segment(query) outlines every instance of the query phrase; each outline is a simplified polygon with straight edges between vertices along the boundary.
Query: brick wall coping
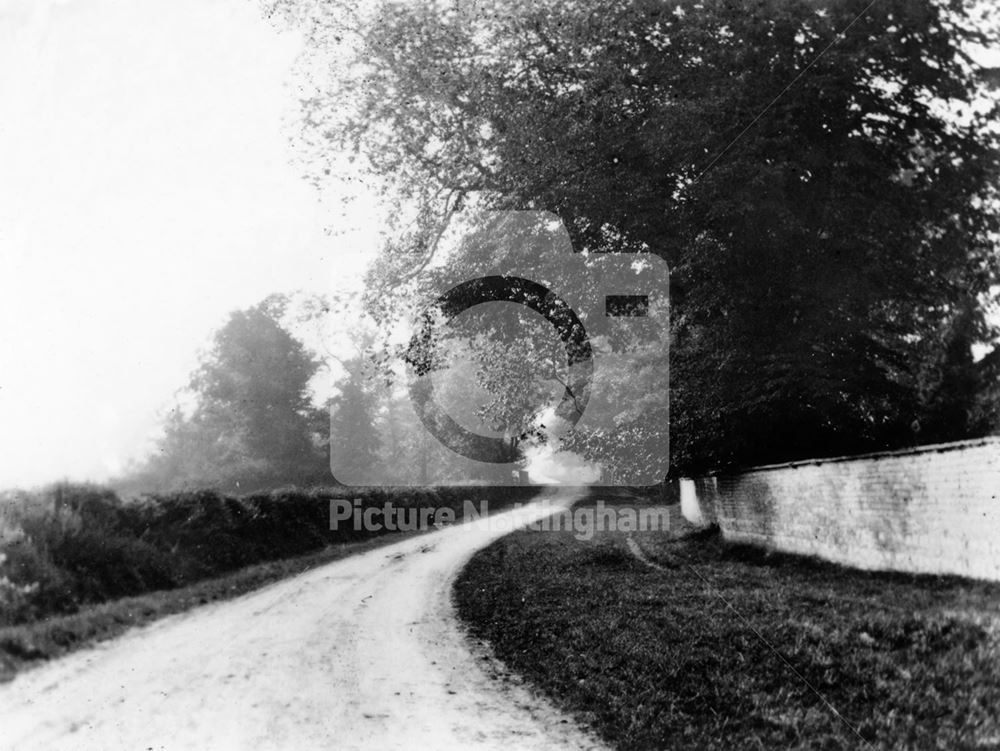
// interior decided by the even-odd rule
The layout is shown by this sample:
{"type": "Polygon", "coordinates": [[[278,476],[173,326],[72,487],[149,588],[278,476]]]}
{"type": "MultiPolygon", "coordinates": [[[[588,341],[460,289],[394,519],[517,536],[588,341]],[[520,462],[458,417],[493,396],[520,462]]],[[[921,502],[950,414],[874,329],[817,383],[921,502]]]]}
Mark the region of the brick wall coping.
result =
{"type": "Polygon", "coordinates": [[[866,460],[931,453],[940,453],[987,445],[1000,445],[1000,436],[989,436],[980,438],[943,443],[918,446],[902,449],[869,453],[801,460],[763,465],[734,470],[708,472],[706,476],[713,477],[733,476],[757,472],[787,469],[794,469],[805,466],[813,466],[832,463],[838,463],[861,460],[866,460]]]}

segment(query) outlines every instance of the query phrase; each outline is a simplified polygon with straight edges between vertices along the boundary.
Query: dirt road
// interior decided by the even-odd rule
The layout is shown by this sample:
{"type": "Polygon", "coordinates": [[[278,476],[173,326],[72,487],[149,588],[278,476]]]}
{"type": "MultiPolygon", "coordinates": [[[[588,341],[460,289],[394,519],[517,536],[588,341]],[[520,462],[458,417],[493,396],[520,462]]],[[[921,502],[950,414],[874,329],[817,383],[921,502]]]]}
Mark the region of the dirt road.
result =
{"type": "MultiPolygon", "coordinates": [[[[454,618],[450,586],[464,563],[475,551],[502,535],[497,516],[414,538],[327,565],[232,601],[201,607],[25,674],[0,689],[0,747],[7,749],[129,749],[380,749],[597,749],[598,744],[526,687],[496,677],[497,663],[465,636],[454,618]]],[[[552,511],[534,504],[502,515],[510,527],[525,525],[552,511]]],[[[553,500],[570,504],[574,497],[564,492],[553,500]]]]}

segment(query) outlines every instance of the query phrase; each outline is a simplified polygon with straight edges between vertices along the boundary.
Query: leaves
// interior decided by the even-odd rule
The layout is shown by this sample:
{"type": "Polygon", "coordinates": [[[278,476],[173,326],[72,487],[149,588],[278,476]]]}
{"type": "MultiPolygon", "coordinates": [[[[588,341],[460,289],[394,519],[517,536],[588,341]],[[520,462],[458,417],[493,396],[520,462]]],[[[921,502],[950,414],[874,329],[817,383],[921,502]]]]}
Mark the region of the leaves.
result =
{"type": "MultiPolygon", "coordinates": [[[[387,196],[427,217],[440,217],[456,193],[483,207],[551,209],[567,224],[576,250],[651,250],[667,259],[672,269],[674,466],[681,471],[899,446],[920,439],[910,428],[924,406],[920,383],[928,352],[915,344],[937,334],[971,292],[980,303],[991,298],[998,276],[998,104],[969,54],[972,45],[997,42],[1000,17],[973,0],[886,0],[871,6],[862,0],[775,0],[662,3],[651,0],[615,0],[609,3],[490,0],[474,4],[383,3],[355,31],[352,65],[315,80],[322,94],[305,103],[305,116],[319,165],[346,149],[362,158],[387,196]]],[[[420,240],[387,246],[387,263],[398,271],[425,263],[420,240]]],[[[979,343],[994,337],[977,305],[979,343]]]]}
{"type": "Polygon", "coordinates": [[[314,433],[317,412],[310,402],[309,383],[320,364],[280,323],[287,301],[280,296],[272,296],[252,308],[232,313],[227,323],[215,334],[212,347],[190,379],[190,388],[196,404],[189,415],[178,409],[170,414],[158,452],[139,473],[145,491],[153,487],[164,490],[199,486],[246,492],[259,488],[290,484],[304,485],[329,482],[327,462],[314,433]]]}

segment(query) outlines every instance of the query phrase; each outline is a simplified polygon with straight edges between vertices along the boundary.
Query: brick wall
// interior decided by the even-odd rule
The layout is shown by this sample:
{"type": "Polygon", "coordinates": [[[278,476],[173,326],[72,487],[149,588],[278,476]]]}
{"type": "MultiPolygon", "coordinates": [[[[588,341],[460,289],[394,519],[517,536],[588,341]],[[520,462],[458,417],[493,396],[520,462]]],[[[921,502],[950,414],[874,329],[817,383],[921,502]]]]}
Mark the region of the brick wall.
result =
{"type": "Polygon", "coordinates": [[[1000,581],[1000,436],[894,452],[759,467],[740,474],[704,477],[682,484],[682,495],[696,498],[694,514],[718,523],[726,539],[761,544],[777,550],[812,555],[861,568],[926,573],[953,574],[1000,581]]]}

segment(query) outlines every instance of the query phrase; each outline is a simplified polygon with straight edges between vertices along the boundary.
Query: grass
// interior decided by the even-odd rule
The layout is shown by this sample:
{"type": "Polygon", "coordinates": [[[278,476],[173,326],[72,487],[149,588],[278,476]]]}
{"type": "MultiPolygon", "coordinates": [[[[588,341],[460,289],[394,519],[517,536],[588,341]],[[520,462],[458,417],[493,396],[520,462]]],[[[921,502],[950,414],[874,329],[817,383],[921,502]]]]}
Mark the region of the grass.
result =
{"type": "Polygon", "coordinates": [[[123,499],[107,488],[87,485],[58,485],[44,491],[0,494],[0,626],[13,626],[77,612],[82,607],[150,592],[182,587],[255,564],[298,556],[336,544],[354,542],[385,534],[387,529],[357,528],[350,521],[332,524],[331,503],[380,508],[385,504],[408,511],[408,523],[422,524],[421,512],[447,508],[459,513],[465,501],[487,499],[494,511],[535,494],[538,489],[529,487],[321,488],[306,489],[288,488],[236,497],[207,490],[123,499]]]}
{"type": "Polygon", "coordinates": [[[491,642],[496,655],[619,749],[892,748],[1000,748],[1000,584],[939,577],[864,572],[801,557],[769,554],[751,547],[727,545],[715,532],[692,532],[689,528],[667,533],[636,533],[631,536],[653,568],[630,553],[626,534],[609,531],[581,541],[570,532],[516,532],[476,555],[455,584],[459,612],[474,634],[491,642]]]}
{"type": "Polygon", "coordinates": [[[531,498],[539,489],[525,486],[492,488],[488,487],[345,489],[286,489],[234,498],[205,490],[124,501],[105,487],[64,485],[36,493],[10,493],[0,496],[0,681],[11,679],[19,670],[118,634],[131,627],[211,601],[234,597],[263,585],[354,553],[397,541],[420,530],[418,511],[447,508],[460,513],[464,502],[488,499],[490,513],[531,498]],[[392,503],[397,509],[408,509],[412,531],[393,532],[382,529],[354,529],[350,521],[331,528],[330,502],[337,499],[356,499],[364,506],[392,503]]]}
{"type": "Polygon", "coordinates": [[[269,584],[343,558],[397,542],[420,532],[399,532],[364,541],[332,545],[305,555],[248,566],[230,574],[201,581],[182,588],[153,592],[85,607],[70,615],[57,616],[37,622],[0,628],[0,682],[10,681],[19,672],[68,653],[117,636],[132,628],[205,604],[234,598],[269,584]]]}

